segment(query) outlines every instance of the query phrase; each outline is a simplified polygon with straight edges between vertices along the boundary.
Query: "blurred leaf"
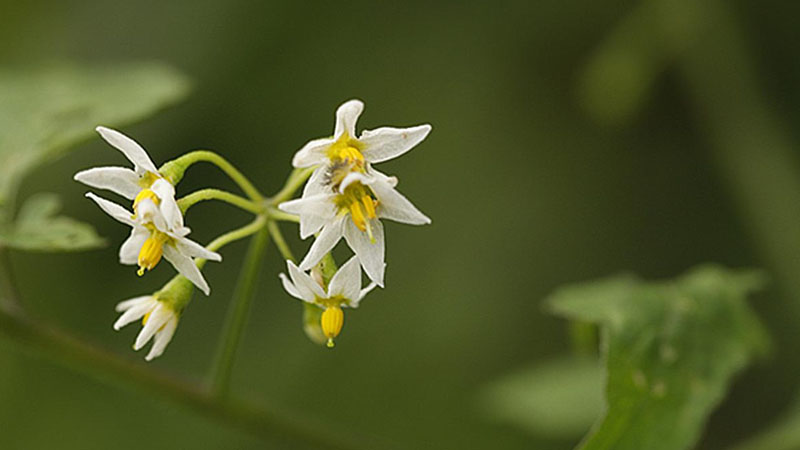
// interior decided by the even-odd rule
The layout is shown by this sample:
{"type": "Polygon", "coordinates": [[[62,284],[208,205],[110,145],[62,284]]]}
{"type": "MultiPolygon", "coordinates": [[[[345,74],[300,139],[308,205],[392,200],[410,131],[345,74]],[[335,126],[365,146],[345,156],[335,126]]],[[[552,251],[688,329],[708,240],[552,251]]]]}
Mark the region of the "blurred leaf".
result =
{"type": "Polygon", "coordinates": [[[0,69],[0,206],[7,204],[22,176],[37,165],[54,159],[82,140],[92,136],[97,125],[116,126],[141,119],[163,107],[175,102],[187,94],[189,85],[184,77],[165,65],[149,64],[118,64],[107,66],[82,67],[71,65],[51,65],[29,69],[0,69]]]}
{"type": "Polygon", "coordinates": [[[560,289],[547,301],[554,312],[567,318],[596,322],[601,326],[603,354],[608,371],[606,389],[607,411],[584,440],[580,449],[651,450],[674,450],[690,448],[698,439],[708,415],[721,400],[733,375],[740,370],[756,355],[766,350],[768,341],[763,329],[746,302],[746,295],[764,285],[762,276],[755,272],[736,272],[713,266],[703,266],[673,281],[649,283],[626,276],[560,289]]]}
{"type": "Polygon", "coordinates": [[[734,446],[731,450],[800,450],[800,398],[795,401],[790,411],[781,419],[775,424],[763,432],[748,440],[739,445],[734,446]]]}
{"type": "Polygon", "coordinates": [[[542,435],[559,438],[573,438],[582,435],[603,412],[603,399],[602,395],[603,379],[602,368],[596,357],[572,357],[549,361],[538,365],[513,372],[491,383],[482,393],[480,398],[481,410],[493,420],[511,424],[538,436],[542,435]]]}
{"type": "Polygon", "coordinates": [[[64,216],[55,216],[60,208],[60,202],[55,194],[39,194],[30,198],[21,208],[17,220],[8,230],[0,232],[0,243],[5,246],[17,249],[31,251],[74,251],[94,248],[104,244],[104,240],[96,234],[94,228],[89,225],[64,216]]]}

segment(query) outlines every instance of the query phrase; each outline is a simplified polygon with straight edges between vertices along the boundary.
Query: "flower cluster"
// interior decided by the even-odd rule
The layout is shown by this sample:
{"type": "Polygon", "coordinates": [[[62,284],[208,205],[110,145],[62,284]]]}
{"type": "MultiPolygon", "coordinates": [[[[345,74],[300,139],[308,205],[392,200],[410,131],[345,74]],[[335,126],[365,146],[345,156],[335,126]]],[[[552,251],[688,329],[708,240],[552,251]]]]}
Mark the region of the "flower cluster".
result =
{"type": "MultiPolygon", "coordinates": [[[[118,250],[121,264],[138,266],[137,275],[142,276],[165,259],[179,272],[163,288],[149,295],[135,297],[117,304],[118,318],[114,324],[116,330],[140,320],[142,327],[133,346],[137,351],[152,341],[152,346],[145,359],[149,361],[161,355],[172,338],[195,287],[209,296],[210,288],[201,271],[206,261],[222,261],[217,249],[230,242],[259,233],[270,233],[286,260],[288,275],[280,275],[285,290],[292,296],[305,302],[304,329],[311,338],[332,347],[344,324],[343,308],[356,308],[363,297],[377,286],[384,287],[385,241],[382,218],[415,225],[431,223],[429,219],[396,190],[398,179],[375,170],[373,165],[402,155],[424,140],[432,127],[425,125],[402,129],[385,127],[356,134],[356,122],[363,109],[363,102],[351,100],[338,107],[333,137],[309,141],[293,158],[294,171],[281,191],[272,198],[264,197],[244,175],[218,154],[203,150],[189,152],[157,168],[143,148],[133,140],[117,131],[102,126],[95,129],[104,140],[123,153],[134,167],[99,167],[78,172],[74,179],[91,187],[110,191],[131,201],[128,208],[89,192],[85,195],[113,218],[131,228],[131,233],[118,250]],[[184,225],[184,214],[190,206],[204,200],[221,200],[256,215],[252,223],[221,235],[205,246],[189,239],[190,229],[184,225]],[[189,166],[200,161],[215,164],[237,184],[247,198],[214,188],[205,188],[176,199],[176,186],[189,166]],[[305,257],[296,265],[275,221],[299,222],[300,238],[316,237],[305,257]],[[337,270],[331,252],[343,237],[355,255],[337,270]],[[303,183],[306,182],[301,198],[290,200],[303,183]],[[362,267],[370,281],[362,290],[362,267]]],[[[242,321],[231,321],[229,342],[235,343],[242,321]]]]}
{"type": "MultiPolygon", "coordinates": [[[[133,140],[119,132],[105,127],[97,127],[96,131],[110,144],[121,152],[134,165],[133,169],[121,167],[98,167],[85,170],[75,174],[74,179],[89,186],[113,192],[132,201],[131,212],[120,205],[100,197],[90,192],[85,195],[94,201],[105,212],[118,221],[131,227],[131,234],[119,249],[119,260],[123,265],[139,265],[138,273],[141,277],[147,270],[151,270],[164,258],[172,264],[177,271],[206,294],[210,295],[210,288],[195,262],[194,257],[220,262],[220,255],[187,238],[191,230],[184,226],[184,218],[175,198],[175,189],[171,181],[158,170],[144,149],[133,140]]],[[[174,332],[180,310],[171,302],[158,302],[158,296],[149,296],[121,302],[117,308],[123,314],[115,324],[115,329],[143,317],[144,326],[134,347],[137,351],[156,334],[156,341],[147,359],[160,355],[174,332]]]]}
{"type": "Polygon", "coordinates": [[[384,287],[385,257],[385,239],[382,218],[413,225],[429,224],[431,220],[395,189],[399,181],[376,170],[372,165],[403,155],[427,137],[431,129],[428,124],[407,128],[384,127],[356,134],[356,122],[365,107],[360,100],[351,100],[338,107],[333,137],[311,140],[294,155],[293,165],[298,168],[315,168],[303,191],[302,198],[279,204],[280,210],[300,216],[300,236],[303,240],[316,233],[316,238],[298,267],[287,260],[288,270],[294,284],[282,276],[286,290],[293,296],[314,304],[323,309],[321,325],[329,346],[333,346],[333,340],[340,332],[343,322],[342,306],[355,307],[366,292],[376,285],[384,287]],[[325,256],[329,254],[342,237],[356,255],[329,280],[327,293],[304,272],[315,268],[325,256]],[[359,264],[374,284],[363,291],[352,287],[342,292],[342,284],[361,284],[359,264]],[[346,267],[349,273],[342,276],[347,282],[337,283],[339,275],[346,267]]]}

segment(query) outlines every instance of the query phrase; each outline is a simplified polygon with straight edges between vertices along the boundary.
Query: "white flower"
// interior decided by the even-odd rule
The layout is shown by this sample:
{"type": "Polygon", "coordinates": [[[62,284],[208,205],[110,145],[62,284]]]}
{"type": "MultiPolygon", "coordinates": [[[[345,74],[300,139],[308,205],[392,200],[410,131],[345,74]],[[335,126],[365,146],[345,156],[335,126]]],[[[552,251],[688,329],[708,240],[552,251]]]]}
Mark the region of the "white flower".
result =
{"type": "Polygon", "coordinates": [[[192,258],[197,257],[215,261],[221,261],[221,257],[218,253],[210,251],[185,236],[191,231],[185,227],[175,229],[169,228],[161,211],[149,197],[139,202],[135,215],[121,206],[88,192],[86,196],[96,202],[100,208],[116,220],[132,227],[131,236],[121,245],[119,253],[120,263],[128,265],[139,265],[139,275],[143,275],[145,270],[150,270],[156,266],[163,256],[174,266],[176,270],[193,283],[208,296],[210,292],[210,288],[192,258]]]}
{"type": "Polygon", "coordinates": [[[116,311],[122,313],[113,326],[117,331],[129,323],[142,319],[143,327],[136,339],[133,347],[137,352],[153,338],[154,342],[145,358],[148,362],[161,355],[172,338],[176,330],[181,315],[165,302],[159,301],[157,297],[152,295],[139,297],[121,302],[116,306],[116,311]]]}
{"type": "Polygon", "coordinates": [[[134,201],[133,210],[137,209],[139,203],[146,198],[152,199],[158,206],[171,228],[177,229],[183,227],[183,217],[175,199],[175,191],[173,185],[161,175],[156,167],[143,148],[133,140],[118,131],[103,127],[97,127],[96,130],[104,140],[122,152],[126,158],[134,164],[134,169],[119,167],[100,167],[88,169],[80,172],[73,176],[75,180],[95,188],[109,190],[134,201]]]}
{"type": "Polygon", "coordinates": [[[376,286],[374,282],[361,290],[361,270],[356,256],[354,256],[337,271],[331,279],[328,287],[327,292],[308,274],[304,272],[290,261],[286,261],[289,277],[282,273],[279,275],[287,292],[294,297],[324,309],[321,319],[321,325],[323,332],[328,339],[328,346],[333,348],[333,339],[338,336],[343,325],[343,314],[342,307],[357,308],[364,296],[376,286]]]}
{"type": "Polygon", "coordinates": [[[379,219],[383,218],[414,225],[429,224],[431,220],[421,212],[407,199],[393,188],[397,185],[397,178],[387,176],[369,167],[364,173],[356,171],[348,173],[338,185],[331,185],[326,169],[322,167],[314,172],[305,187],[301,198],[280,204],[279,209],[300,216],[300,236],[304,239],[318,232],[319,234],[300,265],[300,269],[307,270],[317,264],[325,254],[331,251],[343,236],[356,255],[370,279],[382,287],[385,271],[385,243],[383,226],[379,219]]]}
{"type": "Polygon", "coordinates": [[[293,164],[297,168],[309,167],[321,164],[331,164],[338,165],[345,164],[355,167],[363,167],[367,163],[379,163],[399,156],[407,152],[427,137],[432,127],[428,124],[407,128],[382,127],[374,130],[366,130],[357,138],[355,129],[357,120],[364,108],[364,104],[358,100],[350,100],[339,107],[336,112],[336,120],[334,134],[331,138],[316,139],[309,142],[294,155],[293,164]]]}

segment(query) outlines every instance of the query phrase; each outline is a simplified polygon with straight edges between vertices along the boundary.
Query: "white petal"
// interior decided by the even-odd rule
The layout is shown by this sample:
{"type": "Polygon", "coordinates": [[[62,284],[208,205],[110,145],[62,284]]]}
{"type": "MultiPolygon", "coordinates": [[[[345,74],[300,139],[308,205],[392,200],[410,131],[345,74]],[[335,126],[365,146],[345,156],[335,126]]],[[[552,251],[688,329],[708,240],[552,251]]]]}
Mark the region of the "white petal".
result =
{"type": "Polygon", "coordinates": [[[115,130],[100,126],[95,129],[101,136],[105,140],[110,144],[119,150],[134,164],[137,173],[142,174],[146,172],[158,173],[157,169],[145,151],[140,145],[130,138],[115,130]]]}
{"type": "Polygon", "coordinates": [[[147,302],[141,302],[127,309],[117,320],[113,325],[113,328],[118,331],[123,327],[142,318],[156,306],[156,302],[153,297],[149,297],[147,302]]]}
{"type": "Polygon", "coordinates": [[[142,190],[138,183],[139,177],[133,170],[121,167],[98,167],[78,172],[74,177],[75,180],[87,185],[95,188],[109,190],[132,200],[142,190]]]}
{"type": "Polygon", "coordinates": [[[383,227],[379,220],[375,219],[369,220],[375,242],[371,241],[366,232],[362,232],[350,220],[346,221],[344,229],[344,236],[348,244],[358,257],[368,277],[382,287],[385,269],[385,248],[383,227]]]}
{"type": "Polygon", "coordinates": [[[329,148],[335,141],[330,138],[323,138],[310,141],[307,143],[299,150],[295,154],[292,161],[292,165],[297,168],[303,168],[325,163],[328,159],[327,153],[329,148]]]}
{"type": "Polygon", "coordinates": [[[357,301],[359,296],[361,285],[361,274],[360,263],[357,257],[353,256],[343,265],[339,268],[330,281],[328,289],[328,297],[341,296],[349,301],[357,301]]]}
{"type": "Polygon", "coordinates": [[[162,355],[166,347],[171,340],[176,330],[178,324],[178,320],[177,316],[173,316],[163,327],[162,329],[155,334],[153,346],[145,358],[146,361],[150,361],[153,359],[162,355]]]}
{"type": "Polygon", "coordinates": [[[167,224],[166,220],[160,210],[151,199],[147,198],[139,202],[136,209],[137,215],[137,221],[141,223],[150,223],[154,225],[157,230],[164,232],[170,232],[170,229],[167,224]]]}
{"type": "Polygon", "coordinates": [[[405,197],[392,187],[384,182],[374,182],[369,185],[375,194],[378,200],[377,213],[379,217],[393,220],[398,222],[415,225],[428,224],[432,221],[420,211],[405,197]]]}
{"type": "Polygon", "coordinates": [[[306,198],[306,197],[281,203],[278,208],[286,212],[300,216],[300,236],[303,240],[316,233],[326,224],[336,219],[337,209],[334,201],[336,194],[319,194],[306,198]]]}
{"type": "Polygon", "coordinates": [[[292,296],[298,299],[305,301],[310,301],[303,298],[303,297],[288,277],[284,274],[280,272],[279,277],[285,290],[292,296]]]}
{"type": "Polygon", "coordinates": [[[132,217],[132,213],[121,206],[108,200],[101,198],[90,192],[84,195],[96,202],[101,209],[115,219],[127,225],[134,226],[135,223],[132,217]]]}
{"type": "Polygon", "coordinates": [[[175,199],[175,191],[173,185],[163,178],[160,178],[152,184],[151,189],[160,200],[159,208],[166,221],[169,228],[174,229],[182,228],[184,224],[183,216],[175,199]]]}
{"type": "Polygon", "coordinates": [[[137,297],[123,301],[119,303],[115,306],[115,311],[122,312],[127,310],[139,304],[150,302],[155,302],[154,296],[149,295],[137,297]]]}
{"type": "Polygon", "coordinates": [[[174,241],[179,252],[187,256],[201,258],[218,262],[223,259],[219,253],[208,250],[203,246],[194,241],[184,237],[180,238],[175,238],[174,241]]]}
{"type": "Polygon", "coordinates": [[[162,328],[174,315],[171,309],[162,303],[159,302],[150,314],[146,323],[136,338],[134,345],[134,350],[138,351],[140,349],[162,328]]]}
{"type": "Polygon", "coordinates": [[[356,308],[360,305],[360,301],[371,291],[376,287],[377,287],[377,283],[371,282],[367,287],[361,290],[357,299],[349,303],[348,306],[352,308],[356,308]]]}
{"type": "Polygon", "coordinates": [[[356,137],[355,130],[357,121],[364,108],[364,104],[359,100],[354,99],[346,102],[339,107],[336,112],[336,122],[334,134],[334,139],[338,139],[342,134],[347,133],[350,137],[354,138],[356,137]]]}
{"type": "Polygon", "coordinates": [[[210,293],[210,288],[200,271],[191,258],[182,254],[174,247],[171,245],[167,244],[163,246],[164,254],[163,252],[164,258],[168,260],[175,268],[179,273],[188,279],[203,292],[207,297],[210,293]]]}
{"type": "Polygon", "coordinates": [[[129,265],[138,264],[138,256],[145,242],[150,235],[150,231],[143,227],[139,226],[134,226],[129,237],[121,246],[119,252],[119,259],[121,264],[129,265]]]}
{"type": "Polygon", "coordinates": [[[341,217],[323,227],[319,235],[315,240],[308,252],[299,266],[301,270],[309,270],[321,260],[326,254],[332,250],[343,236],[343,227],[346,217],[341,217]]]}
{"type": "Polygon", "coordinates": [[[431,129],[431,125],[423,125],[402,129],[398,128],[384,127],[373,130],[365,130],[358,140],[365,145],[362,152],[366,160],[371,163],[379,163],[402,155],[410,150],[419,143],[426,138],[431,129]]]}
{"type": "Polygon", "coordinates": [[[366,185],[375,181],[369,176],[365,174],[358,172],[352,172],[347,174],[340,184],[339,191],[340,193],[344,193],[345,189],[350,185],[357,182],[366,185]]]}
{"type": "Polygon", "coordinates": [[[325,182],[328,168],[327,166],[322,166],[315,170],[307,181],[302,194],[302,198],[306,198],[323,193],[330,193],[330,189],[327,187],[325,182]]]}
{"type": "Polygon", "coordinates": [[[327,296],[320,285],[309,275],[302,271],[291,261],[287,261],[287,269],[294,285],[302,299],[313,303],[318,298],[327,298],[327,296]]]}

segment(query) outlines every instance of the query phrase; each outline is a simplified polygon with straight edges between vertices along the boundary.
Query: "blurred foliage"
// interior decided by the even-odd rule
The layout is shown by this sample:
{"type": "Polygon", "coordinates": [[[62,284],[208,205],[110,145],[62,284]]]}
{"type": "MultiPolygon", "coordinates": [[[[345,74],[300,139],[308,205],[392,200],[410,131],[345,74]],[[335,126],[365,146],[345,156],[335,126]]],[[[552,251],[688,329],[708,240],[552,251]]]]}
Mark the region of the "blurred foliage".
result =
{"type": "MultiPolygon", "coordinates": [[[[286,266],[278,257],[268,258],[234,377],[236,394],[351,432],[377,436],[402,448],[517,449],[567,449],[574,442],[508,426],[474,409],[473,394],[485,384],[521,367],[545,367],[549,358],[569,351],[563,322],[541,313],[540,300],[557,285],[627,269],[648,277],[666,277],[700,261],[769,268],[783,290],[754,305],[777,340],[774,359],[743,374],[709,422],[698,448],[725,449],[783,416],[800,375],[797,316],[787,313],[796,296],[795,210],[800,202],[793,193],[799,172],[783,158],[761,157],[770,148],[795,158],[800,112],[799,3],[779,0],[673,3],[713,9],[686,16],[700,26],[683,36],[679,17],[658,19],[666,1],[370,2],[280,2],[224,1],[120,2],[35,0],[28,2],[0,2],[0,57],[3,67],[36,67],[53,59],[121,69],[120,60],[159,59],[191,75],[198,85],[188,102],[142,125],[124,128],[160,162],[197,147],[221,151],[270,193],[286,178],[292,153],[310,138],[329,133],[333,107],[352,96],[365,100],[364,128],[432,122],[432,136],[406,157],[386,164],[385,172],[400,176],[404,193],[435,221],[424,230],[389,224],[387,289],[375,292],[347,323],[347,332],[333,353],[319,349],[303,336],[299,306],[279,292],[276,274],[286,266]]],[[[279,448],[164,401],[98,383],[52,364],[16,354],[4,339],[0,344],[0,447],[9,449],[70,448],[279,448]]],[[[112,262],[126,233],[81,196],[85,189],[70,180],[76,170],[102,164],[120,164],[119,154],[96,138],[79,151],[31,172],[20,186],[21,198],[43,191],[59,193],[69,214],[96,224],[111,246],[78,256],[11,253],[22,295],[33,310],[129,358],[133,331],[111,332],[116,301],[157,289],[172,273],[163,267],[141,279],[112,262]]],[[[206,268],[215,295],[191,304],[168,353],[155,366],[199,379],[207,371],[243,250],[236,245],[224,251],[225,265],[206,268]]],[[[220,205],[193,209],[186,220],[202,243],[246,218],[220,205]]],[[[225,181],[211,168],[197,168],[179,186],[182,193],[225,181]]],[[[289,243],[301,253],[308,244],[294,237],[289,243]]]]}
{"type": "Polygon", "coordinates": [[[520,369],[506,375],[487,386],[480,396],[478,406],[480,411],[490,420],[511,424],[526,430],[536,436],[544,435],[556,438],[573,438],[583,435],[603,412],[603,368],[596,358],[585,356],[583,357],[566,357],[541,363],[531,367],[520,369]]]}
{"type": "Polygon", "coordinates": [[[740,371],[757,355],[765,352],[767,340],[764,330],[746,302],[746,295],[764,286],[763,274],[753,272],[733,272],[714,266],[703,266],[674,281],[648,283],[626,276],[561,288],[547,300],[554,313],[568,318],[598,323],[601,327],[603,356],[607,371],[605,393],[609,408],[581,445],[581,449],[679,450],[691,448],[699,438],[708,416],[724,397],[733,375],[740,371]]]}
{"type": "Polygon", "coordinates": [[[24,203],[19,212],[15,223],[6,230],[0,229],[0,245],[18,250],[35,251],[71,251],[86,250],[103,245],[105,241],[97,235],[93,227],[89,225],[64,216],[55,216],[60,208],[60,202],[56,194],[38,194],[31,197],[24,203]]]}

